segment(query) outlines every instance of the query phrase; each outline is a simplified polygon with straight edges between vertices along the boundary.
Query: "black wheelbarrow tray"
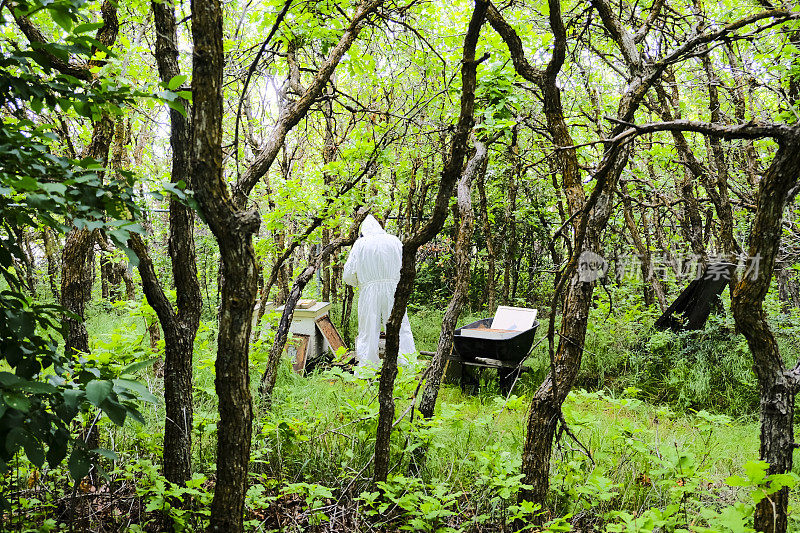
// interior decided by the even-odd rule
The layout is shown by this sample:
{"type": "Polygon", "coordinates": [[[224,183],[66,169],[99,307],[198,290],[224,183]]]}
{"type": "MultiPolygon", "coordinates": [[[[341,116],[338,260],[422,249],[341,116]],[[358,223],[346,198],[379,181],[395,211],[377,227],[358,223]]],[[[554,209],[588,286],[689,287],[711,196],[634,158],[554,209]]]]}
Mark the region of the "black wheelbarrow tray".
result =
{"type": "Polygon", "coordinates": [[[466,362],[478,359],[490,359],[502,362],[504,366],[515,366],[528,356],[531,350],[539,323],[535,320],[531,328],[519,330],[491,329],[493,318],[485,318],[455,329],[453,343],[457,355],[466,362]]]}

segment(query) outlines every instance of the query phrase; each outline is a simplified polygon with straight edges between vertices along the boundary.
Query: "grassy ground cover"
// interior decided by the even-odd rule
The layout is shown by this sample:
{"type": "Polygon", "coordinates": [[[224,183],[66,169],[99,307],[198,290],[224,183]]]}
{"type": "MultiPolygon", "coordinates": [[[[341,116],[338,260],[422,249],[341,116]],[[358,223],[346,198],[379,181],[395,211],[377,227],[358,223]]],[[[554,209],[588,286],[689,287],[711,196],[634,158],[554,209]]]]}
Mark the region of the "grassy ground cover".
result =
{"type": "MultiPolygon", "coordinates": [[[[455,384],[444,386],[434,419],[422,421],[410,407],[418,390],[424,359],[401,371],[396,392],[398,418],[392,443],[395,463],[389,482],[376,490],[369,481],[378,405],[375,373],[350,374],[334,370],[303,377],[291,373],[287,362],[280,372],[272,410],[265,410],[256,397],[250,489],[248,493],[248,527],[255,531],[320,529],[453,531],[513,531],[523,529],[540,511],[531,503],[515,501],[522,481],[518,473],[529,397],[546,369],[546,348],[542,343],[531,358],[531,370],[507,399],[497,394],[490,381],[476,396],[465,396],[455,384]]],[[[636,309],[620,317],[592,323],[581,382],[585,388],[607,380],[611,386],[575,389],[563,408],[569,431],[560,432],[551,474],[551,500],[543,520],[549,530],[604,531],[747,531],[754,499],[781,483],[794,484],[793,480],[765,479],[758,457],[758,424],[748,401],[714,404],[716,396],[700,394],[668,377],[657,380],[659,369],[681,360],[698,362],[700,354],[739,345],[725,334],[726,322],[721,318],[695,336],[656,334],[635,323],[647,313],[636,309]],[[658,387],[673,391],[659,396],[658,387]]],[[[114,452],[104,466],[109,478],[99,489],[71,486],[64,468],[38,471],[23,464],[3,481],[4,491],[12,495],[13,513],[5,516],[7,525],[59,530],[72,517],[80,526],[98,530],[158,530],[163,512],[190,531],[202,527],[212,495],[216,436],[216,398],[213,385],[213,323],[205,323],[197,338],[195,362],[194,481],[188,489],[170,488],[159,475],[164,406],[150,403],[143,410],[147,424],[128,423],[123,429],[100,419],[102,446],[114,452]],[[176,496],[194,502],[188,511],[174,506],[176,496]],[[75,496],[83,499],[72,509],[75,496]]],[[[94,357],[119,366],[152,357],[143,312],[137,303],[112,309],[96,307],[89,322],[94,357]]],[[[436,311],[422,311],[411,316],[419,350],[434,350],[441,318],[436,311]]],[[[162,379],[152,366],[137,375],[157,397],[162,393],[162,379]]],[[[252,381],[257,383],[268,343],[254,347],[252,381]]],[[[750,378],[744,376],[725,393],[734,398],[750,378]]],[[[717,387],[725,372],[707,378],[709,388],[717,387]]]]}

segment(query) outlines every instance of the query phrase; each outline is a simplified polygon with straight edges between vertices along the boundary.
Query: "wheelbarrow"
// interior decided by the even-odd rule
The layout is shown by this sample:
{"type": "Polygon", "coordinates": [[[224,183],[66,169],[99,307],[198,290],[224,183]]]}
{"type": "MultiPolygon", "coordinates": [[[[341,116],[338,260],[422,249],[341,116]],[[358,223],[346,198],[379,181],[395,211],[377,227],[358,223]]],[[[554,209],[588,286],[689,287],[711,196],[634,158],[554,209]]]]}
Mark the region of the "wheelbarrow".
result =
{"type": "Polygon", "coordinates": [[[480,381],[480,373],[486,368],[497,369],[499,388],[502,394],[508,395],[523,369],[522,364],[531,351],[539,323],[536,319],[537,309],[500,306],[493,318],[485,318],[463,326],[455,330],[453,339],[454,353],[447,359],[461,366],[461,386],[464,393],[477,392],[480,381]]]}

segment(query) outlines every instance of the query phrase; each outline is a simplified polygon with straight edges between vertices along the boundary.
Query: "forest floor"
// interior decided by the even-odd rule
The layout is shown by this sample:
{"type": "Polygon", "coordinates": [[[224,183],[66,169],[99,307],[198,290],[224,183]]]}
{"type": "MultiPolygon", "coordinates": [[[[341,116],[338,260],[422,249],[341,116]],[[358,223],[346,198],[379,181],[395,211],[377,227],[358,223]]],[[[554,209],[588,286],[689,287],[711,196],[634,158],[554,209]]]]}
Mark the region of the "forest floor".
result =
{"type": "MultiPolygon", "coordinates": [[[[454,383],[443,387],[433,420],[420,420],[409,407],[418,392],[418,377],[427,361],[421,360],[400,372],[396,386],[397,422],[392,442],[394,467],[380,494],[370,485],[370,469],[378,409],[375,373],[354,374],[333,370],[302,377],[282,367],[271,410],[265,411],[256,397],[251,470],[252,483],[247,498],[248,530],[349,530],[510,531],[540,511],[515,501],[522,482],[519,472],[529,394],[536,380],[534,371],[507,397],[499,396],[490,375],[477,395],[466,397],[454,383]]],[[[551,499],[545,518],[550,530],[605,531],[673,530],[746,531],[755,492],[766,484],[758,462],[758,424],[751,412],[735,418],[708,410],[680,409],[643,400],[642,390],[630,386],[621,390],[573,390],[563,408],[569,431],[560,432],[552,460],[551,499]]],[[[191,531],[203,526],[213,492],[217,412],[213,378],[213,329],[204,324],[197,339],[195,364],[194,481],[188,489],[170,489],[159,475],[164,405],[147,405],[143,411],[147,424],[128,423],[122,429],[103,419],[100,423],[102,446],[114,451],[118,460],[105,465],[111,479],[96,488],[72,487],[63,468],[35,474],[18,468],[17,481],[28,488],[17,493],[14,512],[6,517],[6,524],[64,525],[75,494],[90,502],[76,508],[74,521],[89,531],[158,530],[165,514],[191,531]],[[189,512],[172,506],[175,496],[194,501],[189,512]]],[[[89,322],[94,356],[122,364],[151,355],[142,315],[122,309],[96,312],[89,322]]],[[[439,325],[428,313],[411,317],[418,331],[418,349],[430,349],[439,325]]],[[[253,384],[257,383],[268,349],[268,338],[252,347],[253,384]]],[[[162,380],[151,368],[138,374],[156,396],[162,394],[162,380]]]]}

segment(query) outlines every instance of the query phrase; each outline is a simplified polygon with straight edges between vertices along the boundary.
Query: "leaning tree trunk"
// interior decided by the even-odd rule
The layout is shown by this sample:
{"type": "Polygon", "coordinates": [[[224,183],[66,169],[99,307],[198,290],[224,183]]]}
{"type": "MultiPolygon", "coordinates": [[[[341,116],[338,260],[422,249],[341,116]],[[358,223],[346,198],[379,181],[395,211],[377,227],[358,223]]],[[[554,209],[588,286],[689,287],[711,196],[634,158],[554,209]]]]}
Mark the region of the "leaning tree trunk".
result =
{"type": "Polygon", "coordinates": [[[457,276],[453,295],[443,318],[437,350],[431,361],[424,390],[419,405],[420,413],[426,418],[431,418],[434,412],[443,373],[445,359],[451,351],[455,326],[468,297],[470,277],[470,254],[474,225],[474,217],[471,199],[471,186],[474,179],[485,173],[488,160],[487,146],[477,140],[475,144],[476,152],[469,162],[462,178],[459,182],[457,188],[458,209],[461,221],[456,239],[454,256],[457,276]]]}
{"type": "Polygon", "coordinates": [[[357,238],[360,225],[369,211],[358,209],[349,233],[345,236],[328,243],[313,259],[310,263],[300,274],[296,279],[285,303],[284,308],[276,333],[274,342],[269,355],[267,367],[261,379],[259,391],[267,406],[271,404],[272,394],[277,378],[279,364],[287,339],[296,306],[300,299],[304,289],[313,276],[329,257],[334,252],[344,246],[352,245],[357,238]]]}
{"type": "Polygon", "coordinates": [[[374,482],[386,481],[389,469],[390,451],[390,440],[394,418],[394,383],[396,378],[400,328],[412,290],[416,271],[416,255],[419,248],[430,240],[441,230],[447,215],[448,204],[456,181],[461,173],[469,134],[472,128],[475,96],[477,62],[475,58],[476,45],[489,3],[484,0],[476,0],[474,9],[464,41],[461,71],[462,77],[462,90],[459,120],[452,138],[449,155],[442,173],[442,177],[431,218],[421,229],[407,240],[403,246],[400,277],[394,297],[394,303],[386,328],[386,350],[381,371],[379,387],[379,417],[376,435],[375,454],[374,482]]]}
{"type": "MultiPolygon", "coordinates": [[[[792,471],[793,452],[796,447],[793,432],[793,424],[795,397],[800,385],[800,366],[787,372],[776,341],[770,329],[763,306],[763,302],[769,288],[779,247],[784,209],[788,192],[797,181],[797,170],[800,166],[800,130],[779,143],[779,149],[759,185],[757,209],[750,234],[750,271],[745,273],[733,294],[731,305],[738,330],[744,334],[752,353],[761,396],[760,407],[760,458],[770,464],[768,474],[780,474],[792,471]]],[[[781,533],[787,530],[788,489],[784,488],[757,504],[754,522],[757,531],[772,533],[781,533]]]]}

